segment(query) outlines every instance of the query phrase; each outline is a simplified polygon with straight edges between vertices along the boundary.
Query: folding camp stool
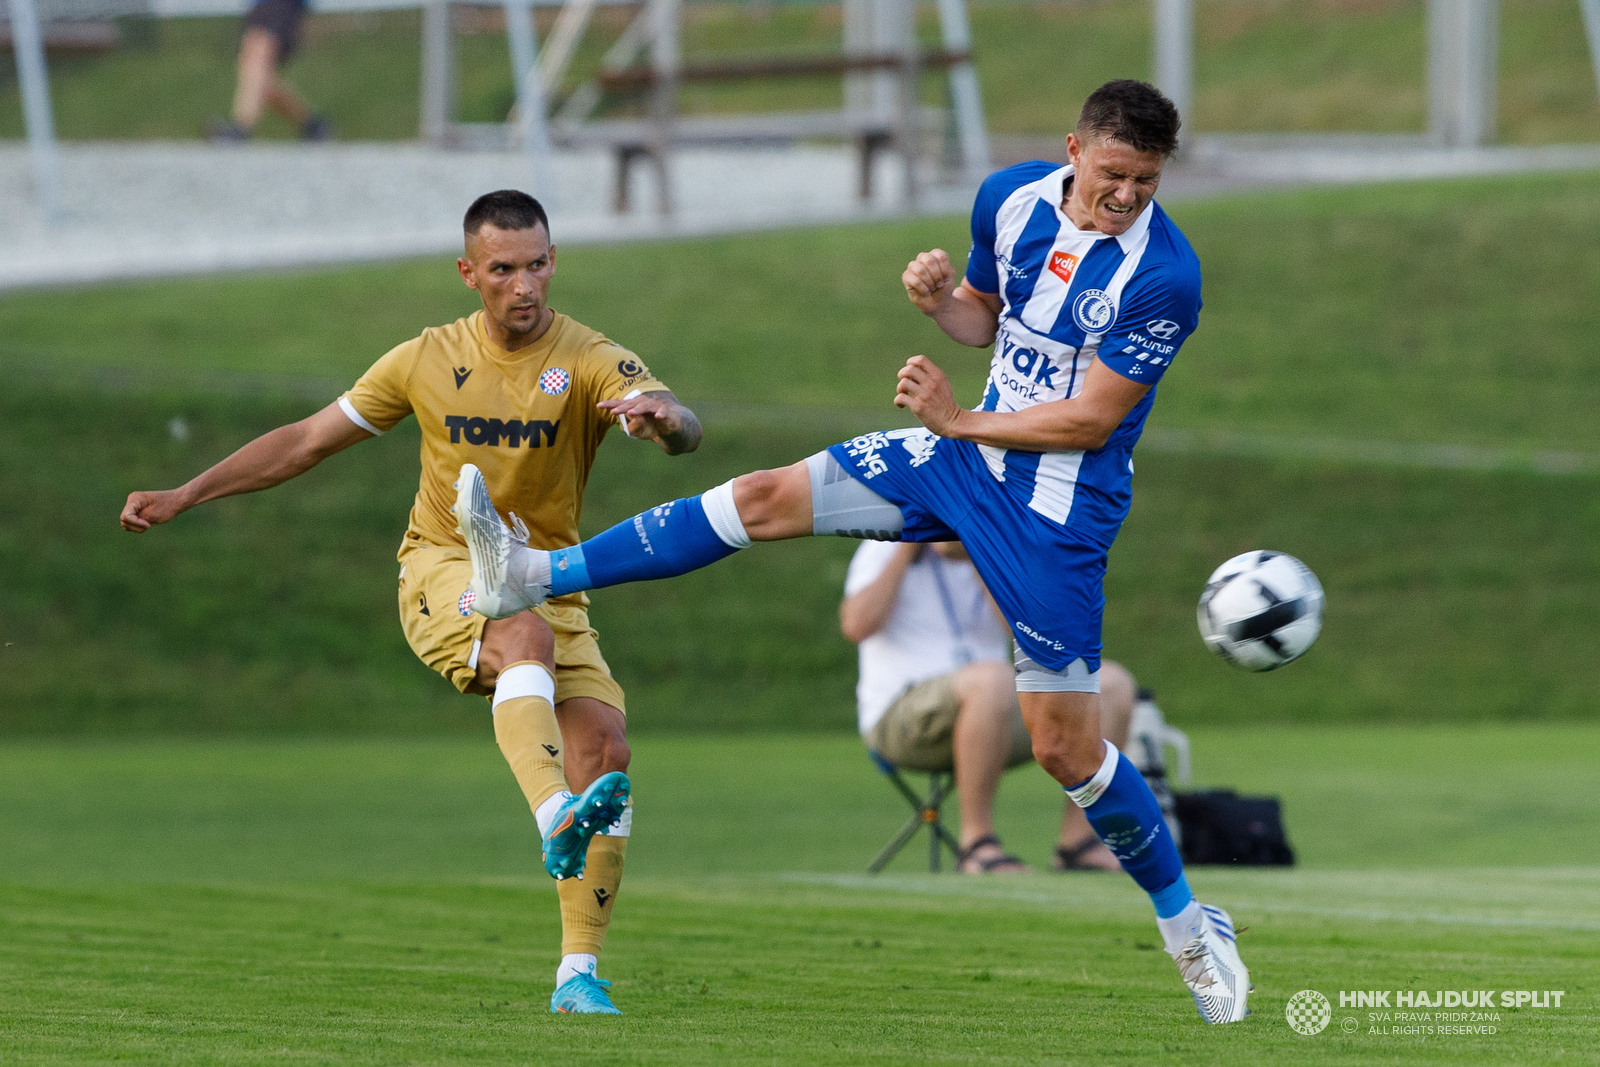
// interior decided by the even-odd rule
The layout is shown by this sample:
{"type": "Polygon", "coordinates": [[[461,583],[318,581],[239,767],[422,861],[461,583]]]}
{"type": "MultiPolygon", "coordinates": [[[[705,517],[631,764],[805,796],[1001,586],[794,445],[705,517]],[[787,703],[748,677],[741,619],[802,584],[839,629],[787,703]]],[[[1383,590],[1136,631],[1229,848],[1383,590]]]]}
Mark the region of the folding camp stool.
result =
{"type": "Polygon", "coordinates": [[[882,850],[867,868],[869,873],[879,873],[921,828],[926,828],[929,835],[929,873],[938,873],[941,868],[941,846],[949,849],[953,857],[959,855],[959,843],[943,826],[941,813],[942,805],[949,797],[953,784],[953,767],[928,772],[928,788],[926,796],[920,796],[905,780],[900,769],[876,752],[869,749],[869,757],[913,809],[913,814],[899,832],[882,850]]]}

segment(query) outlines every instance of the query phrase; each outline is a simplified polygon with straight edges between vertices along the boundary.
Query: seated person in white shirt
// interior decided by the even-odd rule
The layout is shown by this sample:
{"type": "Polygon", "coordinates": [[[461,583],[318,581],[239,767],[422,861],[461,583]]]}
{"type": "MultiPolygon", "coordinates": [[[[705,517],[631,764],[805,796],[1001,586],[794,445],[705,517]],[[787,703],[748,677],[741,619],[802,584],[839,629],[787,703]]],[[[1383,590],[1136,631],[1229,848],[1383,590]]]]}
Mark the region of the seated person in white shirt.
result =
{"type": "MultiPolygon", "coordinates": [[[[866,745],[899,768],[929,771],[954,767],[961,819],[958,869],[964,873],[1010,873],[1030,869],[1004,849],[993,828],[993,802],[1002,773],[1034,758],[1014,687],[1013,646],[1009,631],[960,543],[911,544],[864,541],[856,551],[848,571],[839,620],[845,637],[859,645],[858,723],[866,745]]],[[[1093,833],[1079,806],[1067,801],[1052,867],[1056,870],[1087,869],[1120,870],[1118,862],[1093,833]]],[[[1135,681],[1123,667],[1107,659],[1101,669],[1102,732],[1112,743],[1124,748],[1136,692],[1135,681]]]]}

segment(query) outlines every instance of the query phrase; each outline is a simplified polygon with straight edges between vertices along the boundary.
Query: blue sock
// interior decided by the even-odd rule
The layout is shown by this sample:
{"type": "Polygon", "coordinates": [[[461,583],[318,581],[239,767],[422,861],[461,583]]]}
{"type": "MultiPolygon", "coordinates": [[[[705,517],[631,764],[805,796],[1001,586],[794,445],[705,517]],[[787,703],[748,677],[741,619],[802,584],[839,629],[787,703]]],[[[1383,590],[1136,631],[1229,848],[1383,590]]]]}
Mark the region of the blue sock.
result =
{"type": "MultiPolygon", "coordinates": [[[[724,486],[700,496],[675,500],[625,521],[580,544],[551,552],[551,596],[631,582],[672,577],[699,569],[736,552],[742,545],[725,540],[708,517],[703,498],[726,492],[724,511],[731,508],[731,491],[724,486]]],[[[741,526],[729,537],[750,543],[741,526]]],[[[724,533],[728,521],[723,517],[724,533]]]]}
{"type": "Polygon", "coordinates": [[[1118,752],[1114,772],[1104,782],[1106,767],[1086,781],[1066,789],[1076,800],[1100,786],[1099,794],[1083,809],[1091,826],[1137,884],[1150,895],[1159,919],[1177,915],[1194,899],[1183,872],[1181,859],[1157,800],[1143,776],[1125,755],[1118,752]]]}

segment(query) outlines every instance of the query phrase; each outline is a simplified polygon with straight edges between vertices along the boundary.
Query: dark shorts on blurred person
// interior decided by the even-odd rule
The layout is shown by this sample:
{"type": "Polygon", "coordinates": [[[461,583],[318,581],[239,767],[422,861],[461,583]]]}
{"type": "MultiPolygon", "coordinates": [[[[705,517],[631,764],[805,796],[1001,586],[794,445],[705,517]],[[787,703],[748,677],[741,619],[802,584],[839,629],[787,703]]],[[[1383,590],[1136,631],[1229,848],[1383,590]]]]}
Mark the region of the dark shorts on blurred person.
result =
{"type": "Polygon", "coordinates": [[[256,28],[264,30],[271,34],[278,42],[277,64],[281,66],[296,52],[299,43],[301,27],[306,10],[306,5],[299,0],[259,0],[246,15],[244,25],[245,30],[256,28]]]}

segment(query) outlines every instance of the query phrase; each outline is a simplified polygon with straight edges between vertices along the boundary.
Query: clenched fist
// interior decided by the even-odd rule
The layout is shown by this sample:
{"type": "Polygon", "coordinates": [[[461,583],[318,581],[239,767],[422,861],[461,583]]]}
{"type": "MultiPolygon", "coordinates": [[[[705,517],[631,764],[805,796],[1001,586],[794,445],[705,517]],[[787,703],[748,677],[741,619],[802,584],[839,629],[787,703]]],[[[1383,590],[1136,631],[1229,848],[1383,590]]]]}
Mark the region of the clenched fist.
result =
{"type": "Polygon", "coordinates": [[[963,410],[955,400],[950,382],[942,370],[924,355],[910,357],[898,373],[897,391],[894,400],[895,405],[911,411],[926,428],[941,437],[952,437],[963,410]]]}
{"type": "Polygon", "coordinates": [[[920,254],[907,266],[902,275],[902,282],[912,303],[925,314],[932,314],[950,299],[957,283],[957,277],[952,267],[948,253],[941,249],[934,249],[920,254]]]}
{"type": "Polygon", "coordinates": [[[161,491],[137,491],[130,494],[119,519],[123,529],[129,532],[141,533],[146,531],[153,525],[164,524],[186,509],[178,490],[161,491]]]}

